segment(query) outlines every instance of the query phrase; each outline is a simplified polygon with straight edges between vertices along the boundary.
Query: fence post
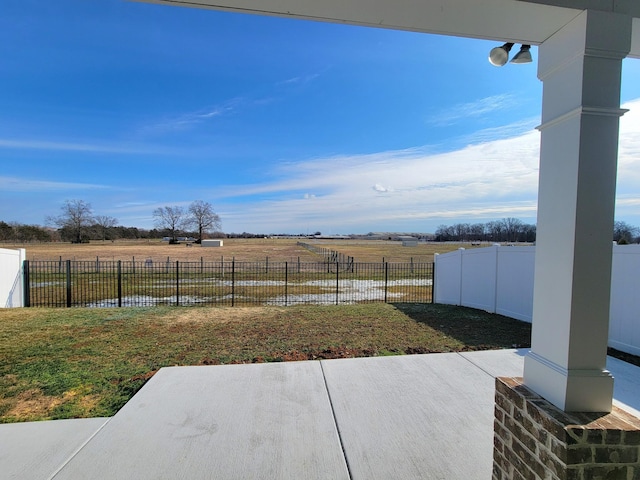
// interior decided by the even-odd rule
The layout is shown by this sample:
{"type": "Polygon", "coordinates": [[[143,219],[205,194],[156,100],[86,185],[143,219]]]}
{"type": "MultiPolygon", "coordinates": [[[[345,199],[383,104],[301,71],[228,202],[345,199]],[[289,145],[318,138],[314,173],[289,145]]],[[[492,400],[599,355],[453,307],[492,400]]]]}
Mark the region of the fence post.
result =
{"type": "Polygon", "coordinates": [[[71,303],[72,299],[71,294],[71,262],[70,260],[66,260],[66,305],[68,308],[71,307],[71,303]]]}
{"type": "Polygon", "coordinates": [[[118,307],[122,307],[122,277],[121,260],[118,260],[117,265],[117,287],[118,303],[118,307]]]}
{"type": "Polygon", "coordinates": [[[100,271],[99,256],[96,256],[96,273],[99,273],[100,271]]]}
{"type": "Polygon", "coordinates": [[[204,272],[204,263],[203,258],[201,255],[200,266],[200,270],[201,276],[204,272]]]}
{"type": "Polygon", "coordinates": [[[235,305],[235,256],[232,260],[232,273],[231,271],[232,277],[232,290],[231,294],[232,300],[232,307],[236,306],[235,305]]]}
{"type": "Polygon", "coordinates": [[[132,256],[132,272],[134,276],[135,274],[135,256],[132,256]]]}
{"type": "Polygon", "coordinates": [[[297,272],[299,275],[301,271],[300,264],[300,258],[298,255],[297,262],[297,272]]]}
{"type": "Polygon", "coordinates": [[[179,286],[179,262],[180,261],[176,260],[176,306],[179,306],[179,297],[180,293],[179,286]]]}
{"type": "Polygon", "coordinates": [[[287,306],[288,298],[288,262],[285,261],[285,306],[287,306]]]}
{"type": "Polygon", "coordinates": [[[339,264],[340,263],[336,262],[336,305],[340,304],[339,303],[339,264]]]}
{"type": "Polygon", "coordinates": [[[429,303],[434,304],[435,302],[435,287],[436,289],[435,281],[435,256],[439,254],[436,253],[434,256],[434,262],[430,263],[431,269],[431,276],[432,282],[431,287],[431,302],[429,303]]]}
{"type": "Polygon", "coordinates": [[[385,279],[384,298],[384,303],[387,303],[387,299],[388,281],[388,263],[386,262],[384,263],[385,271],[385,279]]]}
{"type": "Polygon", "coordinates": [[[265,273],[267,273],[268,275],[269,269],[269,257],[267,256],[266,258],[266,262],[265,273]]]}
{"type": "Polygon", "coordinates": [[[31,307],[30,300],[30,281],[29,277],[30,271],[29,272],[30,265],[28,260],[24,260],[23,263],[23,303],[24,307],[31,307]]]}

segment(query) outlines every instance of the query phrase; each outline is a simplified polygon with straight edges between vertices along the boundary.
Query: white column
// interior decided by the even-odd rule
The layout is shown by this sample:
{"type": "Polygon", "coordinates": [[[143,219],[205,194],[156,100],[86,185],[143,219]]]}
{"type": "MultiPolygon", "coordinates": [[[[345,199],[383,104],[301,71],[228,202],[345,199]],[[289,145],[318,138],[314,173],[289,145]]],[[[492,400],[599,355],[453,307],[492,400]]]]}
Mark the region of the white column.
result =
{"type": "Polygon", "coordinates": [[[540,46],[538,74],[543,86],[538,212],[534,292],[532,350],[525,360],[524,384],[564,411],[607,412],[612,408],[613,379],[606,368],[614,212],[619,120],[624,111],[619,108],[622,60],[629,52],[631,37],[631,18],[623,15],[594,11],[585,11],[540,46]]]}

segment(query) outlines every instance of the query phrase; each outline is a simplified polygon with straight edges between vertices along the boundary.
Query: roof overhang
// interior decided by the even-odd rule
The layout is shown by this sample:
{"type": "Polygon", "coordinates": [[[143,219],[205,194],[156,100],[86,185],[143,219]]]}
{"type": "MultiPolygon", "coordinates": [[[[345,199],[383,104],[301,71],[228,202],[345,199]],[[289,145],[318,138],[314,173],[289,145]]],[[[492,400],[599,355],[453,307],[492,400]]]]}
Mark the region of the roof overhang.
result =
{"type": "Polygon", "coordinates": [[[137,0],[151,3],[220,10],[234,12],[276,16],[437,34],[539,45],[587,8],[627,14],[634,17],[632,47],[629,56],[640,57],[640,2],[632,0],[392,0],[192,0],[137,0]]]}

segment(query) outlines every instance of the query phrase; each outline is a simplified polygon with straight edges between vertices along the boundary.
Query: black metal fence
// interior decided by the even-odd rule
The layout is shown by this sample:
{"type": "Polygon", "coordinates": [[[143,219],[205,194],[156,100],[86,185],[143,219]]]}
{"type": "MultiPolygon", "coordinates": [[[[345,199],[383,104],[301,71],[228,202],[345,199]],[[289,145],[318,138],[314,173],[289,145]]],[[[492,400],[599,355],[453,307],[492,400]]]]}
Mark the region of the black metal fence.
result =
{"type": "Polygon", "coordinates": [[[239,262],[233,261],[201,262],[105,261],[24,261],[25,307],[113,307],[169,305],[212,305],[227,306],[250,305],[345,304],[369,302],[408,303],[432,303],[433,263],[409,263],[271,262],[239,262]]]}
{"type": "Polygon", "coordinates": [[[324,256],[325,260],[330,262],[347,263],[354,263],[355,261],[354,257],[346,255],[340,252],[335,251],[327,248],[316,245],[310,244],[303,242],[297,242],[297,245],[302,247],[314,253],[324,256]]]}

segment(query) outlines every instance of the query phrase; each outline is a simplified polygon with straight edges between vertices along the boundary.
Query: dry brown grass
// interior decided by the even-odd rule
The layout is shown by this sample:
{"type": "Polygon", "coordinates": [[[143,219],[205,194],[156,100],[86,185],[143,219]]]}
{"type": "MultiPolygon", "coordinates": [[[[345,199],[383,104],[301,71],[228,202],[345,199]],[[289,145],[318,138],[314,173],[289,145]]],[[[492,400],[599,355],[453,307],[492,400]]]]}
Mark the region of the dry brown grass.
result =
{"type": "Polygon", "coordinates": [[[316,262],[319,257],[296,244],[296,240],[282,239],[224,239],[222,248],[195,246],[188,247],[184,244],[170,245],[159,240],[117,241],[97,241],[86,244],[54,243],[30,244],[3,244],[2,248],[26,248],[28,260],[57,260],[61,257],[65,260],[93,261],[97,258],[106,261],[114,261],[118,260],[129,261],[134,257],[136,261],[143,261],[149,258],[155,261],[170,259],[184,261],[200,261],[201,257],[206,261],[234,260],[245,262],[264,262],[268,256],[269,261],[291,261],[300,257],[301,262],[316,262]]]}
{"type": "MultiPolygon", "coordinates": [[[[385,261],[390,262],[409,263],[412,259],[416,263],[426,263],[433,262],[435,252],[441,254],[456,250],[460,248],[478,248],[468,243],[461,244],[455,243],[420,243],[414,247],[403,247],[400,241],[356,240],[320,240],[314,243],[320,246],[334,250],[354,258],[356,262],[380,262],[385,261]]],[[[485,247],[490,244],[484,244],[485,247]]]]}
{"type": "MultiPolygon", "coordinates": [[[[222,248],[212,248],[195,245],[186,248],[185,244],[169,245],[159,240],[132,240],[98,241],[87,244],[53,243],[31,244],[3,244],[2,248],[26,248],[28,260],[58,260],[61,256],[63,260],[93,261],[97,258],[104,261],[129,260],[143,261],[150,258],[155,262],[164,261],[169,257],[173,261],[198,261],[202,258],[206,261],[234,260],[242,262],[265,262],[267,258],[272,262],[296,261],[299,257],[301,262],[315,262],[323,258],[319,255],[315,254],[298,245],[296,239],[224,239],[222,248]]],[[[302,241],[336,251],[355,258],[355,262],[411,262],[433,262],[434,253],[444,253],[461,248],[475,248],[468,244],[434,243],[421,243],[415,247],[403,247],[401,242],[369,240],[365,241],[351,240],[310,240],[302,239],[302,241]]]]}

